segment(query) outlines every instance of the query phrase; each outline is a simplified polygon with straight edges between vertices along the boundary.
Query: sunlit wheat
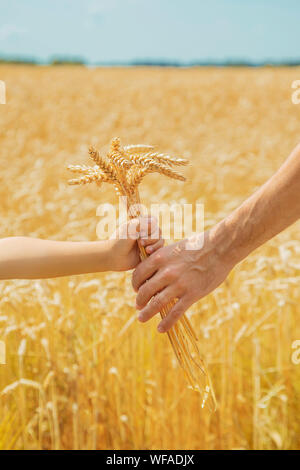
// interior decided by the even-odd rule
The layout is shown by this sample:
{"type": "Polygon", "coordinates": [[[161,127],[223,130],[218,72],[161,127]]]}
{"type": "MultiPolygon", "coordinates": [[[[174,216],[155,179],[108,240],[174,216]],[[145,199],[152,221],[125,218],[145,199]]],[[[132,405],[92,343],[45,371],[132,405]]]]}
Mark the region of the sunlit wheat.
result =
{"type": "MultiPolygon", "coordinates": [[[[68,166],[69,171],[79,168],[87,173],[82,178],[69,180],[69,184],[84,184],[94,182],[106,182],[114,184],[117,195],[126,196],[127,208],[131,218],[142,216],[139,208],[141,202],[138,187],[144,177],[149,173],[157,172],[174,179],[184,181],[184,177],[170,168],[170,166],[185,165],[189,162],[185,159],[172,158],[168,155],[156,153],[145,153],[152,146],[136,145],[130,145],[123,148],[119,138],[114,138],[111,143],[110,150],[105,161],[96,150],[90,148],[90,155],[97,164],[99,170],[89,167],[82,167],[68,166]],[[138,155],[134,153],[137,149],[140,153],[138,155]]],[[[197,337],[187,318],[184,314],[179,321],[168,333],[169,339],[179,362],[192,388],[202,395],[202,409],[208,400],[211,409],[215,409],[216,401],[207,369],[205,363],[200,354],[197,342],[197,337]]],[[[161,311],[161,318],[166,317],[176,302],[176,299],[161,311]]],[[[141,260],[148,256],[143,246],[139,244],[141,260]]]]}
{"type": "MultiPolygon", "coordinates": [[[[143,325],[136,321],[135,298],[129,273],[103,273],[37,281],[0,281],[0,340],[6,344],[6,365],[0,365],[0,449],[9,449],[300,449],[300,368],[291,361],[293,342],[300,339],[300,247],[298,223],[254,253],[232,271],[226,283],[190,308],[186,314],[195,331],[213,383],[218,405],[216,413],[201,408],[202,398],[190,389],[165,335],[157,334],[158,317],[143,325]]],[[[144,69],[1,66],[0,76],[7,84],[7,104],[0,106],[0,181],[1,237],[21,235],[59,240],[96,240],[95,206],[103,202],[115,203],[115,188],[120,191],[113,165],[102,166],[100,181],[97,175],[99,158],[107,153],[104,144],[117,134],[124,143],[142,143],[124,148],[124,168],[130,180],[131,192],[138,185],[145,206],[155,203],[205,203],[205,228],[209,228],[226,216],[272,175],[299,141],[299,106],[291,104],[291,83],[300,76],[300,68],[239,68],[144,69]],[[159,159],[162,153],[191,161],[184,169],[187,183],[131,165],[130,156],[149,158],[177,172],[182,167],[159,159]],[[87,176],[96,184],[82,184],[75,188],[66,185],[68,163],[75,179],[87,176]],[[92,144],[90,169],[84,166],[88,143],[92,144]]]]}

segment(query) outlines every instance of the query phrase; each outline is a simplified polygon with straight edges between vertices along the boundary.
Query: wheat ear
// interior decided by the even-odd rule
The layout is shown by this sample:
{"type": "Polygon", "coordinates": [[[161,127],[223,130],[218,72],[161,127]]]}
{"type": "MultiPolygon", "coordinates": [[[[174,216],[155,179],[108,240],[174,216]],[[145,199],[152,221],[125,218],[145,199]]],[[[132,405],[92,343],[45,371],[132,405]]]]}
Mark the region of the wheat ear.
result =
{"type": "MultiPolygon", "coordinates": [[[[136,217],[140,215],[139,209],[140,201],[138,186],[146,174],[156,172],[177,180],[185,181],[185,177],[169,167],[177,165],[186,165],[188,161],[153,152],[148,151],[154,147],[143,145],[130,145],[123,148],[119,138],[114,138],[111,143],[110,150],[105,161],[92,146],[89,151],[90,156],[96,164],[96,168],[77,166],[69,166],[70,170],[81,174],[85,172],[83,177],[69,181],[70,184],[86,184],[95,181],[99,183],[104,182],[112,183],[118,196],[127,196],[127,201],[130,217],[136,217]]],[[[168,333],[169,338],[175,354],[184,372],[191,387],[200,393],[203,407],[208,401],[211,409],[215,408],[216,403],[207,368],[200,354],[195,333],[186,316],[184,314],[168,333]]],[[[161,317],[165,318],[176,302],[176,299],[161,310],[161,317]]],[[[144,248],[138,241],[141,259],[148,257],[144,248]]]]}

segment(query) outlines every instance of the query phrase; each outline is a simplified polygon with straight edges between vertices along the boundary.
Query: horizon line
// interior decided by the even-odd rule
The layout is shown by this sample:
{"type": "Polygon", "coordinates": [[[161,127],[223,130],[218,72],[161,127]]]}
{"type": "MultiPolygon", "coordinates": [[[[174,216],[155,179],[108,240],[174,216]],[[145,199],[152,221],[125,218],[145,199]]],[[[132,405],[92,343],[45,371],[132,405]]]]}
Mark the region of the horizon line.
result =
{"type": "Polygon", "coordinates": [[[0,56],[0,64],[46,65],[80,65],[90,67],[108,67],[121,66],[126,67],[137,66],[180,67],[185,68],[200,66],[245,66],[252,67],[275,66],[300,66],[300,57],[296,59],[295,58],[275,60],[273,59],[267,58],[263,60],[255,60],[239,58],[229,58],[221,60],[211,59],[196,59],[188,61],[184,61],[173,59],[151,58],[147,58],[127,60],[89,61],[79,56],[55,55],[55,54],[47,59],[43,60],[34,57],[13,55],[7,56],[0,56]]]}

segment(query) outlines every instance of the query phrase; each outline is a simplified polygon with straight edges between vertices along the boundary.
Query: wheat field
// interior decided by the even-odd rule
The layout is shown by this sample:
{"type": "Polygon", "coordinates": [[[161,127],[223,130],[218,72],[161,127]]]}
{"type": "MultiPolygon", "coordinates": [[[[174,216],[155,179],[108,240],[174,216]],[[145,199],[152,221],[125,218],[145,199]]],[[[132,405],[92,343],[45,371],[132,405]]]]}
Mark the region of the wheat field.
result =
{"type": "MultiPolygon", "coordinates": [[[[8,281],[0,283],[0,339],[6,343],[7,365],[0,365],[0,449],[300,449],[300,366],[292,362],[293,342],[300,339],[300,240],[298,223],[255,252],[233,270],[225,284],[190,309],[188,315],[199,337],[201,351],[207,360],[218,403],[216,413],[201,409],[199,395],[188,388],[166,337],[156,332],[157,318],[145,325],[137,322],[130,273],[108,273],[38,281],[8,281]]],[[[111,69],[90,69],[82,67],[46,67],[0,66],[0,79],[6,82],[8,104],[0,106],[0,192],[1,210],[0,237],[19,235],[64,240],[96,240],[96,208],[99,202],[115,202],[113,189],[98,190],[90,185],[75,189],[67,186],[67,165],[85,163],[89,144],[103,151],[113,136],[118,135],[124,143],[154,143],[163,151],[189,159],[191,164],[185,171],[187,184],[148,175],[140,191],[144,203],[173,202],[204,202],[206,228],[210,227],[236,207],[276,170],[300,139],[299,125],[300,107],[291,103],[291,83],[300,76],[300,68],[111,69]]]]}

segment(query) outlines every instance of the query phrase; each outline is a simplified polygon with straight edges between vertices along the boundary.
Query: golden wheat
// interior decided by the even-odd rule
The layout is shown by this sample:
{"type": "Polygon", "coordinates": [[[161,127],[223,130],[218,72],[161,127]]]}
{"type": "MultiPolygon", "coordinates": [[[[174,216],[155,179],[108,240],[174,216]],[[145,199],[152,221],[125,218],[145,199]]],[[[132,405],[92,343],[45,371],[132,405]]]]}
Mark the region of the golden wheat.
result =
{"type": "MultiPolygon", "coordinates": [[[[201,398],[186,386],[186,380],[165,335],[157,334],[157,317],[145,326],[137,322],[130,273],[104,273],[38,281],[1,281],[0,286],[0,340],[6,343],[7,365],[0,365],[0,449],[299,449],[300,421],[300,366],[292,362],[293,345],[300,337],[300,272],[299,224],[295,224],[249,257],[233,270],[228,280],[213,293],[192,306],[187,314],[196,332],[211,375],[218,404],[217,413],[201,408],[201,398]]],[[[142,153],[164,152],[190,159],[191,165],[184,170],[189,184],[180,184],[175,180],[148,173],[140,189],[143,202],[205,202],[205,228],[209,229],[228,214],[272,175],[299,141],[299,107],[291,104],[291,83],[300,76],[300,68],[196,68],[183,70],[169,69],[94,69],[63,67],[28,67],[0,65],[0,79],[6,81],[9,101],[0,108],[1,143],[0,150],[1,237],[22,235],[60,240],[94,240],[96,230],[95,203],[96,193],[91,184],[67,188],[65,164],[83,162],[89,141],[104,156],[106,149],[101,143],[117,134],[125,142],[154,142],[155,148],[144,148],[142,153]]],[[[105,185],[105,201],[115,203],[114,184],[105,185]]],[[[135,147],[131,153],[141,153],[135,147]]],[[[97,163],[91,158],[91,167],[97,163]]]]}
{"type": "MultiPolygon", "coordinates": [[[[87,168],[87,174],[81,178],[69,180],[69,185],[80,184],[85,184],[97,181],[103,182],[102,170],[111,175],[111,180],[107,175],[107,182],[113,183],[118,195],[127,196],[127,208],[132,218],[140,216],[140,199],[138,187],[145,175],[151,172],[156,172],[177,180],[185,181],[184,177],[166,165],[186,165],[188,160],[178,159],[163,154],[153,153],[143,155],[131,153],[138,148],[142,154],[152,146],[136,145],[130,145],[123,148],[118,137],[111,140],[110,151],[107,156],[107,161],[94,150],[89,153],[97,164],[99,181],[97,178],[97,170],[92,173],[92,169],[88,167],[69,166],[68,169],[72,171],[87,168]]],[[[216,402],[209,375],[205,364],[200,354],[197,342],[197,338],[186,316],[184,314],[177,324],[167,333],[177,358],[193,390],[199,392],[202,398],[202,409],[208,401],[211,409],[216,409],[216,402]]],[[[176,302],[175,300],[161,310],[161,317],[165,318],[176,302]]],[[[145,259],[147,255],[143,246],[138,241],[141,259],[145,259]]]]}

